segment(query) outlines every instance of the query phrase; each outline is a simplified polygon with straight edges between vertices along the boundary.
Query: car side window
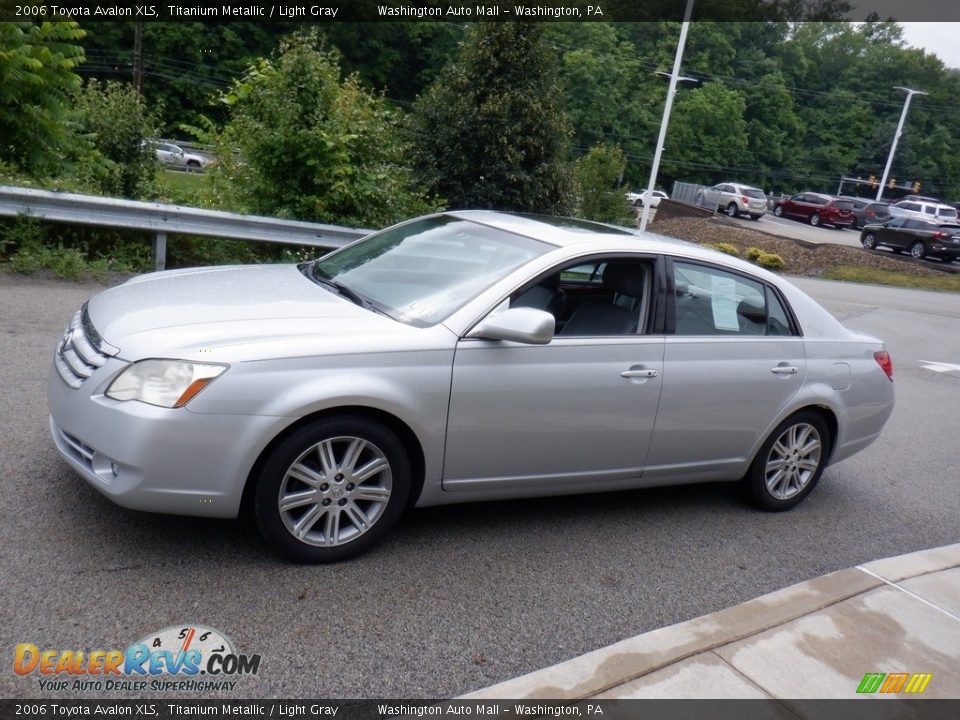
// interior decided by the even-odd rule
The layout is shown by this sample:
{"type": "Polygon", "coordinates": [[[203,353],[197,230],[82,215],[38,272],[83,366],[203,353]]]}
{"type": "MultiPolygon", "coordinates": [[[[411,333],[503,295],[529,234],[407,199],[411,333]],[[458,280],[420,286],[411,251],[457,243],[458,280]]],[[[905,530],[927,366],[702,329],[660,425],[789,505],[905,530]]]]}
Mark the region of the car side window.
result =
{"type": "Polygon", "coordinates": [[[674,315],[674,334],[683,336],[700,335],[732,335],[736,336],[791,335],[789,316],[774,294],[762,283],[710,266],[673,261],[674,315]]]}
{"type": "Polygon", "coordinates": [[[552,313],[556,321],[556,335],[562,337],[587,337],[633,335],[648,331],[653,295],[653,262],[648,260],[611,257],[562,268],[519,290],[510,299],[510,307],[533,307],[552,313]]]}

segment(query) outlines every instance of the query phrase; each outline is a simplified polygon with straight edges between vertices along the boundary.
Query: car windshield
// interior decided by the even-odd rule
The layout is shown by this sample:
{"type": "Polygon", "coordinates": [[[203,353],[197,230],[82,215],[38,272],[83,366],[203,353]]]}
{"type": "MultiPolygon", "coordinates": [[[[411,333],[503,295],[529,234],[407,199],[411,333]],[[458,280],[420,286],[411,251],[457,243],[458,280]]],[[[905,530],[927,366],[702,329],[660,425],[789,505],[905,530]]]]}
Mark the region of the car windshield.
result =
{"type": "Polygon", "coordinates": [[[761,190],[753,188],[747,188],[743,190],[743,194],[748,197],[761,199],[766,197],[761,190]]]}
{"type": "Polygon", "coordinates": [[[379,232],[325,257],[314,264],[312,274],[315,279],[332,283],[345,290],[345,295],[359,297],[396,320],[420,327],[430,326],[440,322],[495,282],[524,263],[553,249],[550,244],[450,216],[437,216],[408,223],[379,232]]]}

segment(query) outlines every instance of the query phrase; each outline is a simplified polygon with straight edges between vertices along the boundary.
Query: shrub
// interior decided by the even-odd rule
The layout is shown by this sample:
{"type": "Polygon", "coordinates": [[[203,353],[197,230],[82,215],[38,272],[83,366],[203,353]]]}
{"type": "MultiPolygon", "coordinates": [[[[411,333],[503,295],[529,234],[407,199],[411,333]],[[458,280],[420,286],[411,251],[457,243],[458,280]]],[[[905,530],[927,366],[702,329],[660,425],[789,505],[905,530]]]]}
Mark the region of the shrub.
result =
{"type": "Polygon", "coordinates": [[[711,243],[705,244],[705,246],[726,254],[737,257],[740,257],[740,252],[736,246],[730,243],[720,242],[722,243],[711,243]]]}
{"type": "Polygon", "coordinates": [[[757,247],[748,247],[744,253],[747,259],[753,262],[756,262],[760,256],[765,254],[765,251],[757,247]]]}
{"type": "Polygon", "coordinates": [[[764,268],[772,270],[780,269],[784,268],[786,264],[784,260],[780,255],[771,253],[762,253],[757,257],[756,261],[758,265],[764,268]]]}

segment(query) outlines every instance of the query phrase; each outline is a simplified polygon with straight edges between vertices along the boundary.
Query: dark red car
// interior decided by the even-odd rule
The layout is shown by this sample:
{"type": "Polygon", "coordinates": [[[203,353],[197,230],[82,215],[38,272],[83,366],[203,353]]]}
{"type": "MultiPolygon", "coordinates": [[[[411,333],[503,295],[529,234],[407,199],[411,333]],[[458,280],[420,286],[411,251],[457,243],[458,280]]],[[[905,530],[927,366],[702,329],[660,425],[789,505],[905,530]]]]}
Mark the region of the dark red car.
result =
{"type": "Polygon", "coordinates": [[[851,227],[854,223],[853,204],[848,200],[841,199],[825,194],[806,192],[779,201],[774,208],[774,213],[777,217],[788,216],[804,219],[814,226],[818,226],[822,224],[831,225],[837,228],[851,227]]]}

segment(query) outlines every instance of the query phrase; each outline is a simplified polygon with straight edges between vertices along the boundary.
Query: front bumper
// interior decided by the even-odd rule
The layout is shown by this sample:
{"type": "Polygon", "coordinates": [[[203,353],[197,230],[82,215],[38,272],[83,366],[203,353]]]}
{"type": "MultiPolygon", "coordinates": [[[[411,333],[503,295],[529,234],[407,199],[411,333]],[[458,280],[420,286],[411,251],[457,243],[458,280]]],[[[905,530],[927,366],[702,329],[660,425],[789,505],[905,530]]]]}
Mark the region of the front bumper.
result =
{"type": "Polygon", "coordinates": [[[48,384],[49,424],[53,441],[61,456],[93,487],[119,505],[132,509],[163,513],[225,518],[237,517],[248,472],[266,444],[290,422],[288,418],[254,415],[209,415],[193,413],[186,408],[168,409],[133,401],[120,402],[102,395],[111,381],[127,363],[111,358],[77,389],[69,387],[54,368],[48,384]]]}

